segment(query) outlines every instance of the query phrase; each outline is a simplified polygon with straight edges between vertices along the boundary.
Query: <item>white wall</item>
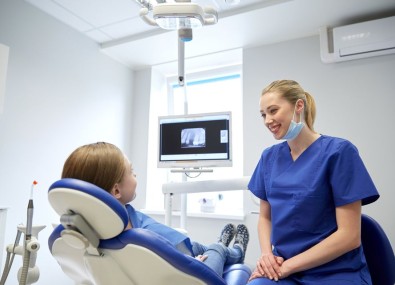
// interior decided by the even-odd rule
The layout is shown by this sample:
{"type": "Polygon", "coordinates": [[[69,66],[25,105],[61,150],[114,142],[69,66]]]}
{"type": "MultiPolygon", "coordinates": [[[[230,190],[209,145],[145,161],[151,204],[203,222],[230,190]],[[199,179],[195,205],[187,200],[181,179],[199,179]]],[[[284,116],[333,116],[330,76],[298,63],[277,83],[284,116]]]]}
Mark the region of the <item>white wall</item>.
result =
{"type": "MultiPolygon", "coordinates": [[[[49,252],[47,242],[51,230],[51,223],[59,220],[58,216],[53,212],[47,201],[47,190],[51,183],[60,178],[63,163],[72,150],[83,144],[99,141],[109,141],[119,146],[130,156],[131,144],[134,140],[131,133],[131,123],[133,84],[133,72],[101,53],[96,43],[21,0],[0,0],[0,43],[10,46],[7,80],[3,111],[0,115],[0,205],[9,207],[6,224],[5,244],[14,243],[17,225],[21,223],[26,224],[26,209],[33,180],[39,181],[34,196],[34,224],[43,224],[47,226],[39,235],[40,247],[37,263],[41,274],[38,284],[53,284],[55,280],[58,285],[72,284],[71,280],[62,273],[59,266],[49,252]]],[[[16,273],[22,263],[21,257],[16,257],[7,284],[17,284],[16,273]]],[[[3,266],[5,259],[5,250],[3,256],[3,266]]]]}
{"type": "Polygon", "coordinates": [[[136,71],[134,78],[135,84],[133,92],[134,96],[134,101],[132,113],[132,128],[126,131],[131,134],[133,143],[131,150],[131,155],[129,156],[133,169],[138,181],[138,189],[136,199],[132,202],[136,205],[142,205],[138,207],[143,209],[146,201],[145,192],[147,180],[147,171],[148,141],[149,110],[151,87],[151,69],[145,69],[147,70],[136,71]]]}
{"type": "Polygon", "coordinates": [[[3,103],[5,95],[6,76],[7,72],[8,65],[8,61],[9,47],[6,46],[0,43],[0,114],[2,113],[3,109],[3,103]]]}

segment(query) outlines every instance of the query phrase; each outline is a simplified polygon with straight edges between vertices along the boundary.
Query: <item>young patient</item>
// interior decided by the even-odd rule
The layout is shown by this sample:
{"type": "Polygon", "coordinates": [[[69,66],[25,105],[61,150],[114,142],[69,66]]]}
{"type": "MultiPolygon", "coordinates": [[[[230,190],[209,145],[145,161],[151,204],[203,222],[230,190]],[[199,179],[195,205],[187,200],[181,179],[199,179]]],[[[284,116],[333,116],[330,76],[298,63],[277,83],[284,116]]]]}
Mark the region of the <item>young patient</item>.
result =
{"type": "Polygon", "coordinates": [[[129,216],[129,222],[126,229],[137,228],[143,228],[153,231],[167,239],[179,250],[186,254],[194,257],[203,262],[221,276],[225,265],[239,263],[243,263],[249,239],[249,233],[247,227],[241,224],[236,227],[232,224],[225,225],[217,242],[207,246],[196,242],[191,242],[189,238],[183,234],[165,225],[158,222],[146,215],[136,210],[129,204],[136,196],[136,192],[137,180],[130,163],[128,159],[119,148],[112,144],[104,142],[99,142],[82,146],[73,151],[66,161],[63,168],[62,178],[72,178],[82,180],[94,184],[108,192],[116,198],[121,204],[125,206],[129,216]],[[233,246],[229,246],[234,237],[233,246]]]}

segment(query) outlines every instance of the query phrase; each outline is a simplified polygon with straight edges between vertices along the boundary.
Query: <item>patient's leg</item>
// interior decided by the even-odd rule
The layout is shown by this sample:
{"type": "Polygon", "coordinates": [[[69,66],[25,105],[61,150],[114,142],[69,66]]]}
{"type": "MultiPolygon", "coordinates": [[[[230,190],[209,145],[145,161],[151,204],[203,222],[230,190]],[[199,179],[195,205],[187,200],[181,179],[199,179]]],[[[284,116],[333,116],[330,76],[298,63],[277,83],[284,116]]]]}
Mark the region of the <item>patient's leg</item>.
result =
{"type": "Polygon", "coordinates": [[[195,256],[202,255],[208,256],[203,262],[212,269],[220,276],[224,275],[223,274],[224,265],[235,264],[241,262],[243,258],[243,250],[239,247],[227,247],[221,243],[214,243],[209,246],[205,246],[196,242],[193,242],[193,252],[195,256]]]}

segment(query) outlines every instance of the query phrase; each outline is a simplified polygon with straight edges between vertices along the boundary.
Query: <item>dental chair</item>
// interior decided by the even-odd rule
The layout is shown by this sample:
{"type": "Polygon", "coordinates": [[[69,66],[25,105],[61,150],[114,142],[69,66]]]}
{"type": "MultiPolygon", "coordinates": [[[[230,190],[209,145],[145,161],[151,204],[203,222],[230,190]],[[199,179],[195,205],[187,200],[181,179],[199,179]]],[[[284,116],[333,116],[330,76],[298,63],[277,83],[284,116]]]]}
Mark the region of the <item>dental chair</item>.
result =
{"type": "Polygon", "coordinates": [[[60,265],[64,273],[74,280],[75,284],[86,285],[204,285],[245,285],[251,273],[250,268],[243,264],[237,264],[226,267],[222,278],[203,263],[178,251],[172,244],[159,235],[151,231],[143,229],[137,229],[124,230],[128,223],[128,216],[124,207],[110,194],[95,185],[77,179],[62,179],[52,184],[48,192],[48,199],[54,210],[61,216],[60,223],[50,235],[48,243],[51,253],[60,265]]]}
{"type": "Polygon", "coordinates": [[[362,214],[361,233],[361,239],[367,264],[369,269],[373,285],[395,285],[395,256],[390,242],[384,231],[377,221],[365,214],[362,214]]]}

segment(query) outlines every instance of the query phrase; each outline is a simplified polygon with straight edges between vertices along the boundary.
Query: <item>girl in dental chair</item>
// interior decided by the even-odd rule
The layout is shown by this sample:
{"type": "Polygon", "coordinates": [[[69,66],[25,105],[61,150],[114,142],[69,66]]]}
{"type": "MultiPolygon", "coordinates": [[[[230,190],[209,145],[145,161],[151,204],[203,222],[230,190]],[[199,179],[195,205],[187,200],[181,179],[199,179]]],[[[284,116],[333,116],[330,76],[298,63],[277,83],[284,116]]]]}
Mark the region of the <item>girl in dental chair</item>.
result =
{"type": "Polygon", "coordinates": [[[64,165],[62,174],[62,178],[72,178],[82,180],[96,185],[113,195],[119,202],[125,206],[129,216],[129,223],[126,229],[137,228],[142,228],[150,230],[162,236],[171,242],[177,249],[186,254],[194,257],[203,262],[221,276],[225,265],[240,263],[244,261],[245,254],[249,238],[249,232],[245,225],[240,224],[237,227],[232,224],[227,224],[222,230],[218,242],[206,246],[196,242],[191,242],[189,238],[181,233],[169,227],[158,222],[144,214],[134,209],[129,203],[135,198],[137,182],[136,177],[129,161],[120,149],[114,145],[104,142],[100,142],[82,146],[78,148],[69,156],[64,165]],[[235,238],[233,246],[229,246],[233,239],[235,238]]]}

